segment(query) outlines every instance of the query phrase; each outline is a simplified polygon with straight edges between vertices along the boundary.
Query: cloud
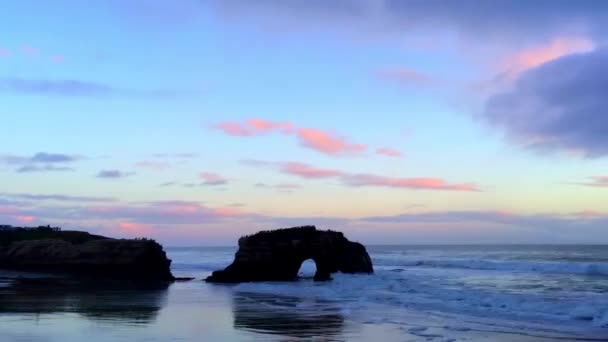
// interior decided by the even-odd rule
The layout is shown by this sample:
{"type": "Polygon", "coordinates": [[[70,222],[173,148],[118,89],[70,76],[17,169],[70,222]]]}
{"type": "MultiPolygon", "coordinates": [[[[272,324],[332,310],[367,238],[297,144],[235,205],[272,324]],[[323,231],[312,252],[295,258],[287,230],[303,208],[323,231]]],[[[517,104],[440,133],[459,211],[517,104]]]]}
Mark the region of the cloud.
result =
{"type": "Polygon", "coordinates": [[[383,147],[381,147],[376,149],[376,154],[382,155],[390,157],[401,157],[402,155],[403,154],[399,151],[389,148],[383,147]]]}
{"type": "MultiPolygon", "coordinates": [[[[352,173],[335,169],[319,168],[304,163],[296,162],[280,162],[276,163],[256,161],[255,163],[249,163],[245,161],[247,165],[258,167],[268,167],[275,168],[282,173],[295,176],[306,179],[335,179],[340,181],[345,185],[355,187],[361,187],[365,186],[423,190],[462,191],[467,191],[474,192],[481,191],[477,185],[472,183],[450,183],[440,178],[422,177],[413,178],[395,177],[390,177],[373,174],[352,173]]],[[[260,185],[266,186],[264,183],[260,185]]]]}
{"type": "Polygon", "coordinates": [[[0,48],[0,58],[7,57],[10,55],[10,51],[8,49],[0,48]]]}
{"type": "Polygon", "coordinates": [[[57,171],[71,171],[74,169],[65,165],[65,164],[69,164],[85,158],[80,156],[56,153],[39,152],[31,156],[9,155],[0,155],[0,163],[16,167],[15,171],[19,173],[57,171]]]}
{"type": "Polygon", "coordinates": [[[341,155],[359,155],[367,149],[367,145],[349,143],[343,138],[322,130],[306,128],[301,128],[297,130],[297,135],[301,145],[307,148],[309,148],[325,154],[334,156],[341,155]]]}
{"type": "Polygon", "coordinates": [[[607,187],[608,189],[608,176],[594,176],[590,177],[590,181],[586,182],[580,183],[582,185],[594,187],[607,187]]]}
{"type": "Polygon", "coordinates": [[[431,190],[464,191],[480,191],[476,185],[472,184],[455,184],[449,183],[442,179],[436,178],[409,178],[389,177],[371,174],[350,174],[342,177],[343,182],[348,185],[357,187],[362,186],[370,186],[396,188],[418,189],[431,190]]]}
{"type": "Polygon", "coordinates": [[[290,133],[293,129],[293,124],[286,122],[275,122],[258,119],[249,119],[244,122],[226,122],[215,124],[212,128],[220,130],[226,134],[232,136],[247,137],[256,136],[278,131],[285,133],[290,133]]]}
{"type": "Polygon", "coordinates": [[[368,217],[362,218],[359,220],[380,223],[457,223],[461,222],[468,223],[476,222],[498,224],[547,230],[567,228],[573,231],[588,226],[590,223],[597,227],[601,227],[602,224],[608,223],[608,214],[593,212],[593,215],[589,215],[589,212],[585,212],[566,214],[521,214],[498,211],[440,211],[438,212],[430,212],[408,213],[396,215],[368,217]]]}
{"type": "Polygon", "coordinates": [[[304,178],[310,179],[327,178],[331,178],[341,176],[345,174],[338,170],[333,169],[329,169],[317,168],[303,163],[295,162],[288,162],[280,164],[280,171],[287,174],[294,175],[304,178]]]}
{"type": "Polygon", "coordinates": [[[388,68],[382,69],[376,72],[376,76],[380,79],[390,81],[402,86],[425,86],[431,84],[434,80],[432,76],[426,73],[419,71],[415,69],[404,67],[396,67],[392,68],[388,68]]]}
{"type": "Polygon", "coordinates": [[[501,63],[501,68],[510,73],[515,74],[541,65],[545,63],[569,54],[589,52],[595,49],[595,44],[591,39],[584,37],[559,37],[552,39],[549,43],[545,43],[520,50],[505,57],[501,63]]]}
{"type": "Polygon", "coordinates": [[[539,0],[532,2],[520,1],[434,0],[430,1],[408,0],[361,0],[347,1],[265,0],[259,1],[237,0],[211,0],[212,8],[218,15],[229,17],[232,23],[267,28],[269,32],[279,32],[318,31],[357,38],[381,37],[402,40],[404,36],[411,35],[421,32],[436,36],[447,33],[470,42],[480,42],[484,44],[494,41],[505,43],[538,41],[559,34],[589,32],[601,37],[605,30],[605,24],[608,20],[608,5],[602,1],[574,2],[567,0],[539,0]]]}
{"type": "Polygon", "coordinates": [[[59,63],[63,62],[64,58],[64,57],[60,55],[55,54],[50,56],[51,61],[56,62],[54,63],[59,63]]]}
{"type": "Polygon", "coordinates": [[[120,96],[147,97],[174,97],[182,94],[177,91],[163,89],[143,90],[117,88],[106,84],[94,82],[67,79],[61,80],[32,79],[14,78],[6,78],[0,78],[0,92],[6,92],[27,95],[57,96],[74,97],[97,97],[120,96]]]}
{"type": "Polygon", "coordinates": [[[504,130],[509,138],[526,147],[544,151],[562,151],[577,152],[587,157],[600,157],[608,155],[608,141],[605,136],[608,129],[608,116],[605,111],[608,106],[608,99],[605,95],[605,90],[608,86],[608,49],[598,49],[591,52],[564,56],[524,72],[517,80],[512,89],[493,95],[487,100],[483,116],[490,123],[504,130]]]}
{"type": "Polygon", "coordinates": [[[171,167],[171,163],[167,162],[168,161],[154,160],[143,160],[136,163],[136,167],[149,169],[151,170],[160,171],[168,169],[171,167]]]}
{"type": "Polygon", "coordinates": [[[59,194],[42,194],[20,193],[0,193],[1,197],[9,198],[13,198],[26,200],[41,201],[50,201],[73,202],[114,202],[118,199],[111,197],[82,196],[67,195],[59,194]]]}
{"type": "Polygon", "coordinates": [[[108,179],[118,179],[125,178],[131,176],[135,174],[134,172],[127,172],[114,169],[110,170],[100,170],[96,176],[97,178],[108,179]]]}
{"type": "Polygon", "coordinates": [[[202,180],[203,180],[202,185],[215,186],[228,184],[228,179],[216,173],[207,172],[203,172],[199,175],[202,180]]]}
{"type": "Polygon", "coordinates": [[[258,119],[249,119],[242,122],[226,122],[215,124],[212,128],[220,130],[227,135],[241,137],[253,137],[275,132],[279,132],[285,135],[292,135],[296,136],[301,146],[332,156],[359,155],[367,149],[367,145],[352,143],[348,142],[345,138],[328,131],[311,128],[303,128],[287,122],[275,122],[258,119]]]}

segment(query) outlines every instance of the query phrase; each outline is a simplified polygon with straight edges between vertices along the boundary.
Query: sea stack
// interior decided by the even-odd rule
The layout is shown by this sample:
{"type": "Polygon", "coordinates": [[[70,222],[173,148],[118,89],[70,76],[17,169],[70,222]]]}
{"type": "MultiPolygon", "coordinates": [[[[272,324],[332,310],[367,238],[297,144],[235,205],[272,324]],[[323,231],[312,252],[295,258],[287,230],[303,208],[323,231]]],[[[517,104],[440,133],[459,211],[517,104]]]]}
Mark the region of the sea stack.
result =
{"type": "Polygon", "coordinates": [[[373,268],[371,260],[364,246],[357,242],[350,242],[341,232],[317,230],[315,226],[305,226],[292,228],[262,231],[253,235],[241,237],[238,242],[239,248],[235,256],[233,263],[223,270],[216,271],[205,280],[209,282],[232,283],[263,281],[289,281],[296,280],[298,271],[301,265],[305,260],[312,259],[316,265],[316,272],[314,279],[318,281],[331,280],[331,274],[336,272],[351,273],[373,273],[373,268]]]}
{"type": "Polygon", "coordinates": [[[61,231],[56,228],[37,227],[39,228],[20,228],[0,230],[0,269],[82,275],[112,279],[153,280],[169,281],[175,279],[170,271],[171,260],[167,258],[162,246],[153,240],[145,239],[116,239],[75,231],[61,231]]]}

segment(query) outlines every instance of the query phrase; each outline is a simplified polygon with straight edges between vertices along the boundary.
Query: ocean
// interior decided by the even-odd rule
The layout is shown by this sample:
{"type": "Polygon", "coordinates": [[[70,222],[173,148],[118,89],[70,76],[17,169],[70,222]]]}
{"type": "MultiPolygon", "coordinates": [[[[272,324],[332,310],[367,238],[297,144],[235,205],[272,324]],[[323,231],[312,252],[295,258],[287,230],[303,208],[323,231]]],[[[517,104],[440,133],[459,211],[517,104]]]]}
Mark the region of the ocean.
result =
{"type": "Polygon", "coordinates": [[[227,266],[234,256],[235,248],[205,247],[167,248],[175,276],[196,276],[194,281],[177,283],[161,288],[100,287],[86,288],[22,288],[10,285],[15,274],[0,272],[0,341],[288,341],[292,340],[339,341],[608,341],[608,246],[368,246],[376,272],[372,275],[335,274],[331,282],[313,282],[314,262],[305,262],[300,270],[302,279],[296,282],[273,282],[230,285],[207,284],[201,280],[213,271],[227,266]]]}

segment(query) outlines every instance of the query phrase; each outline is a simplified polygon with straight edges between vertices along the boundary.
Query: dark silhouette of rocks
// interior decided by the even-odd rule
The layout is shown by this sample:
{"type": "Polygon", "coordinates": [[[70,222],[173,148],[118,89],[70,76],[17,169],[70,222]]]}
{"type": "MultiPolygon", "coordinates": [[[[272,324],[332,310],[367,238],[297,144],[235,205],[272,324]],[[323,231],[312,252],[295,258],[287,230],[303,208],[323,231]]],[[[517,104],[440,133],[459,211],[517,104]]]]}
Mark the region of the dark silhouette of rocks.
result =
{"type": "Polygon", "coordinates": [[[14,230],[0,231],[0,269],[76,274],[100,277],[151,280],[174,280],[170,270],[171,260],[167,258],[162,246],[154,241],[146,239],[115,239],[89,234],[85,232],[31,229],[33,230],[14,230]]]}
{"type": "Polygon", "coordinates": [[[331,280],[331,274],[336,272],[351,273],[373,273],[373,268],[371,260],[365,248],[362,244],[350,241],[344,237],[343,233],[334,231],[321,231],[312,226],[292,228],[258,232],[256,234],[240,238],[238,243],[239,247],[232,264],[223,270],[212,272],[214,273],[205,280],[209,282],[232,283],[259,281],[289,281],[296,280],[298,271],[301,265],[305,260],[312,259],[316,265],[316,272],[314,279],[318,281],[331,280]]]}

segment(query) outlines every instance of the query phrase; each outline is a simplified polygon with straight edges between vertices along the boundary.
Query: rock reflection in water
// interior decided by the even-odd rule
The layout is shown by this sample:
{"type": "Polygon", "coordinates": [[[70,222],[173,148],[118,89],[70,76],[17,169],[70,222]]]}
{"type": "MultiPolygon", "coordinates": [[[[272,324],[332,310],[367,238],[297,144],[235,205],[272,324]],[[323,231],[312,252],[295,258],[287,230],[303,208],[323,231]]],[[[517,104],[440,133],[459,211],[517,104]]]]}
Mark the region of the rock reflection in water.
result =
{"type": "Polygon", "coordinates": [[[151,283],[119,282],[62,278],[16,278],[8,282],[8,286],[0,287],[0,314],[8,314],[12,313],[29,314],[75,313],[92,320],[101,321],[114,321],[119,324],[146,324],[155,320],[158,312],[166,303],[168,283],[151,283]]]}
{"type": "Polygon", "coordinates": [[[234,328],[258,333],[262,333],[299,338],[307,338],[335,336],[342,335],[344,328],[344,318],[340,313],[338,308],[330,306],[328,302],[308,302],[304,303],[302,299],[286,297],[280,297],[267,295],[235,293],[233,300],[234,328]]]}

